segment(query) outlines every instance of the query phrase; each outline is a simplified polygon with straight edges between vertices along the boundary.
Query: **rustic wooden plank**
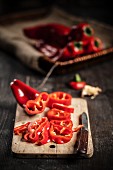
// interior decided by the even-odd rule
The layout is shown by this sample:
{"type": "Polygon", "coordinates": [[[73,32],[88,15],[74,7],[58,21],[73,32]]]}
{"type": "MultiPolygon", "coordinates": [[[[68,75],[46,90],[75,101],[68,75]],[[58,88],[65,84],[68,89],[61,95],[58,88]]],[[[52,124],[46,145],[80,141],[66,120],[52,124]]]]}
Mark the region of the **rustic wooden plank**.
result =
{"type": "MultiPolygon", "coordinates": [[[[28,143],[21,140],[21,136],[15,135],[13,133],[12,148],[13,153],[25,155],[25,154],[30,156],[31,155],[35,155],[39,156],[42,155],[46,155],[50,156],[55,155],[63,157],[65,155],[70,155],[74,154],[74,147],[77,137],[77,133],[74,133],[73,137],[72,138],[69,143],[63,144],[56,144],[52,142],[50,142],[44,145],[40,146],[38,146],[35,144],[28,143]]],[[[93,145],[92,141],[90,125],[87,104],[86,100],[79,98],[73,98],[72,100],[72,104],[75,109],[75,110],[74,114],[71,114],[71,118],[73,122],[73,127],[77,127],[79,123],[79,116],[84,112],[86,112],[88,117],[88,128],[89,132],[88,141],[88,148],[87,152],[86,157],[91,157],[93,154],[93,145]]],[[[15,127],[24,123],[28,121],[32,121],[35,120],[40,117],[46,116],[46,111],[47,113],[48,108],[41,114],[33,116],[32,117],[27,115],[19,105],[17,106],[15,122],[15,127]]]]}

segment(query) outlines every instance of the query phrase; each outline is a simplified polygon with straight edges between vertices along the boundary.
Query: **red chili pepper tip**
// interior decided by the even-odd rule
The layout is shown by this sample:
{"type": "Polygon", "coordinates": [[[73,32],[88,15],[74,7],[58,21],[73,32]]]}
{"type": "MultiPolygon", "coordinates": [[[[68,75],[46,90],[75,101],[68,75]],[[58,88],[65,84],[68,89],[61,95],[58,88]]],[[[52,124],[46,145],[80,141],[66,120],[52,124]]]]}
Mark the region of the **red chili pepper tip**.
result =
{"type": "Polygon", "coordinates": [[[29,86],[23,82],[17,79],[14,79],[10,84],[11,89],[15,98],[19,105],[23,107],[25,106],[27,101],[30,100],[34,100],[39,94],[39,92],[35,89],[29,86]]]}

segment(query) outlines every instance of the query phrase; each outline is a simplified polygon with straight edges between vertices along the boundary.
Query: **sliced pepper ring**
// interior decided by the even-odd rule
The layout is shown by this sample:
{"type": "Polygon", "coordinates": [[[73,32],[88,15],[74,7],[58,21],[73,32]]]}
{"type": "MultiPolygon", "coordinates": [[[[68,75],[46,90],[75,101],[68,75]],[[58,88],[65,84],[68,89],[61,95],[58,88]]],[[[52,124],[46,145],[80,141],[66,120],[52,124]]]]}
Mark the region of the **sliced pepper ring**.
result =
{"type": "Polygon", "coordinates": [[[50,109],[47,113],[47,116],[49,120],[61,120],[70,119],[70,113],[65,111],[60,110],[55,108],[52,108],[54,109],[50,109]]]}
{"type": "Polygon", "coordinates": [[[50,135],[51,141],[56,142],[54,143],[61,144],[66,143],[70,141],[73,135],[72,127],[72,123],[71,120],[65,121],[66,120],[61,121],[54,120],[50,121],[50,135]]]}
{"type": "Polygon", "coordinates": [[[57,103],[53,103],[52,108],[55,108],[69,113],[74,113],[74,109],[70,104],[69,106],[62,104],[57,103]]]}
{"type": "Polygon", "coordinates": [[[25,106],[25,110],[27,114],[31,115],[38,114],[43,112],[49,99],[49,94],[45,92],[41,92],[43,93],[40,93],[38,97],[34,100],[31,100],[27,101],[26,105],[25,106]]]}
{"type": "Polygon", "coordinates": [[[66,105],[70,105],[71,104],[72,96],[70,94],[63,92],[57,91],[59,92],[54,92],[50,94],[49,93],[49,98],[48,105],[47,106],[51,108],[52,108],[52,104],[54,103],[58,103],[66,105]]]}
{"type": "Polygon", "coordinates": [[[70,120],[72,119],[67,119],[65,120],[51,120],[50,123],[53,124],[58,125],[63,127],[72,128],[73,124],[74,123],[70,120]]]}

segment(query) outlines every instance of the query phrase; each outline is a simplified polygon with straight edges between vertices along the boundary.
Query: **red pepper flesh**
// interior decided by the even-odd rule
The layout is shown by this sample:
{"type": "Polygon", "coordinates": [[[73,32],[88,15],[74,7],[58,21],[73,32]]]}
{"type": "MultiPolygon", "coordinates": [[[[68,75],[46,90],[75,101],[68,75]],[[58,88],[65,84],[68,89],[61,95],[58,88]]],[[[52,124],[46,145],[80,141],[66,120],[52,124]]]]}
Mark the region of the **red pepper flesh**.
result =
{"type": "Polygon", "coordinates": [[[47,116],[49,120],[61,120],[70,119],[70,113],[65,111],[60,110],[55,108],[52,108],[54,109],[50,109],[47,113],[47,116]]]}
{"type": "Polygon", "coordinates": [[[60,121],[54,120],[56,121],[50,121],[50,137],[52,141],[58,144],[62,144],[66,143],[70,141],[73,135],[72,129],[72,125],[70,126],[65,126],[71,124],[72,124],[71,120],[69,120],[68,119],[68,124],[66,124],[67,122],[65,120],[58,122],[60,121]]]}
{"type": "Polygon", "coordinates": [[[50,124],[47,118],[48,117],[43,117],[41,118],[36,120],[32,122],[27,122],[27,123],[20,126],[14,128],[14,132],[17,136],[18,135],[22,134],[22,138],[23,137],[25,141],[33,143],[37,143],[35,144],[40,145],[47,143],[49,140],[49,132],[50,124]]]}
{"type": "Polygon", "coordinates": [[[28,100],[25,106],[25,110],[28,115],[31,115],[38,114],[43,112],[49,99],[49,94],[45,92],[41,92],[43,93],[40,93],[38,97],[34,100],[28,100]]]}
{"type": "Polygon", "coordinates": [[[20,106],[24,107],[27,101],[31,99],[35,100],[34,99],[39,95],[39,92],[33,88],[29,86],[23,82],[17,79],[14,79],[10,84],[11,89],[13,93],[13,94],[17,101],[20,106]]]}
{"type": "Polygon", "coordinates": [[[86,47],[86,52],[88,53],[92,53],[97,52],[101,50],[102,50],[103,46],[103,44],[100,38],[96,37],[91,37],[89,41],[88,42],[87,46],[86,47]]]}
{"type": "Polygon", "coordinates": [[[52,108],[56,108],[57,109],[62,110],[69,113],[74,113],[74,109],[70,104],[69,106],[57,103],[53,103],[52,108]]]}
{"type": "Polygon", "coordinates": [[[88,39],[94,35],[94,30],[90,24],[86,23],[79,23],[79,24],[72,26],[72,28],[70,32],[69,39],[70,40],[83,41],[88,39]]]}
{"type": "Polygon", "coordinates": [[[74,123],[70,120],[72,119],[67,119],[65,120],[51,120],[50,123],[53,124],[54,124],[65,127],[72,128],[73,124],[74,123]]]}
{"type": "Polygon", "coordinates": [[[31,123],[29,122],[28,122],[24,124],[14,128],[14,131],[15,135],[18,135],[25,132],[28,128],[28,125],[31,123]]]}
{"type": "Polygon", "coordinates": [[[42,131],[39,136],[39,138],[37,142],[38,147],[39,146],[47,143],[50,141],[49,132],[50,125],[49,120],[43,128],[42,131]]]}
{"type": "Polygon", "coordinates": [[[61,47],[65,46],[67,42],[67,35],[69,34],[70,30],[70,28],[69,27],[62,24],[52,23],[48,23],[50,24],[46,24],[38,25],[33,27],[25,28],[23,30],[24,34],[28,37],[36,40],[42,40],[44,43],[52,45],[52,46],[61,47]]]}
{"type": "Polygon", "coordinates": [[[47,106],[51,108],[52,108],[52,104],[54,103],[58,103],[66,105],[70,105],[71,104],[72,96],[69,94],[64,92],[58,91],[56,92],[50,93],[49,96],[49,100],[47,106]]]}

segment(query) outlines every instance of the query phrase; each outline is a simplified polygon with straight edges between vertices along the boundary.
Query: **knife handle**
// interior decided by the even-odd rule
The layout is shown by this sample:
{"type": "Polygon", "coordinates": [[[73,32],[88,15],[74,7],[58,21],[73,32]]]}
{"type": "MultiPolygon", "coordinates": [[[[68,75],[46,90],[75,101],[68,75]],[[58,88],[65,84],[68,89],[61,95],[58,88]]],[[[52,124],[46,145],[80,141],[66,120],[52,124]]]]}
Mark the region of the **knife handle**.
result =
{"type": "Polygon", "coordinates": [[[87,153],[88,141],[88,132],[85,128],[84,130],[84,127],[82,128],[81,129],[78,133],[77,136],[77,140],[75,144],[75,148],[74,146],[75,149],[75,152],[79,154],[86,154],[87,153]]]}

